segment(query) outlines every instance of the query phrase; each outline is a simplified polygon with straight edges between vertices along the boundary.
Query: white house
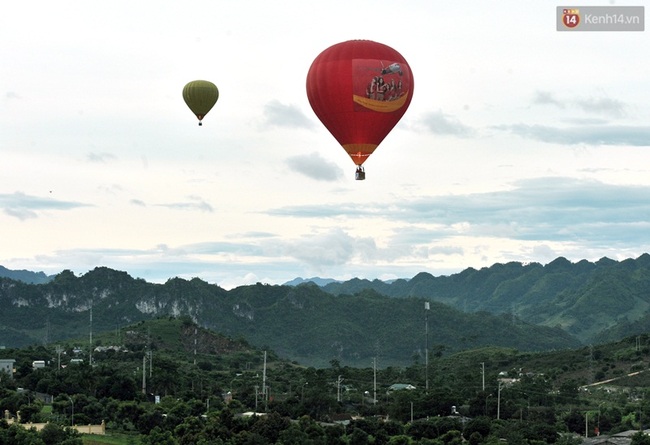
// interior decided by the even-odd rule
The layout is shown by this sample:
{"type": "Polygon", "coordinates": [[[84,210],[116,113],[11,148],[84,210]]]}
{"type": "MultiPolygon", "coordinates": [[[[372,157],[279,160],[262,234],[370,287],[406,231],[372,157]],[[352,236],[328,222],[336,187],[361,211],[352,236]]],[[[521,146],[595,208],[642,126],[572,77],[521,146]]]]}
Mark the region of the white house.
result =
{"type": "Polygon", "coordinates": [[[10,378],[13,378],[15,360],[13,359],[0,359],[0,372],[4,372],[8,374],[10,378]]]}

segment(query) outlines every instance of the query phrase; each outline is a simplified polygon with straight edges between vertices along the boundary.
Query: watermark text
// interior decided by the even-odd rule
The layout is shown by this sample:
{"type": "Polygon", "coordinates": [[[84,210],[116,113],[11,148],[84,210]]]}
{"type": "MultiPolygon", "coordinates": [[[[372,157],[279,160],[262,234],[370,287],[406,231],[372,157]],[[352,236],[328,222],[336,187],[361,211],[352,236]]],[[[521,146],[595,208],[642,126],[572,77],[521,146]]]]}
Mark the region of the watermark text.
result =
{"type": "Polygon", "coordinates": [[[644,6],[558,6],[556,9],[556,27],[557,31],[644,31],[644,6]]]}

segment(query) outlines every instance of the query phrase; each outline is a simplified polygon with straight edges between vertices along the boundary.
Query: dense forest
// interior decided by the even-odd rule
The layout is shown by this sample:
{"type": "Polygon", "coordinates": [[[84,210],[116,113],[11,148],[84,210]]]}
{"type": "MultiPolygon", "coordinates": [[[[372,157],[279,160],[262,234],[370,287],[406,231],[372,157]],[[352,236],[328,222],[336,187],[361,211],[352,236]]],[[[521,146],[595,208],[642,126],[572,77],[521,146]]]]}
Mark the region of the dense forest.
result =
{"type": "Polygon", "coordinates": [[[273,286],[261,283],[226,290],[199,279],[172,278],[163,284],[154,284],[102,266],[78,277],[71,271],[29,282],[29,272],[0,279],[0,359],[15,359],[13,376],[0,373],[0,409],[7,414],[0,422],[0,445],[45,444],[308,444],[341,445],[450,444],[579,444],[585,439],[628,432],[626,445],[648,445],[647,435],[633,433],[647,426],[650,415],[650,314],[650,255],[633,260],[571,263],[561,258],[547,265],[510,263],[438,278],[425,273],[390,283],[354,279],[343,283],[273,286]],[[80,435],[67,426],[105,423],[107,437],[80,435]],[[29,423],[49,422],[41,432],[23,427],[29,423]]]}
{"type": "Polygon", "coordinates": [[[79,277],[66,270],[46,284],[29,284],[0,277],[0,345],[15,347],[46,343],[89,335],[90,331],[114,330],[132,323],[164,316],[188,316],[198,325],[235,338],[244,338],[256,347],[273,350],[281,356],[308,366],[325,367],[332,359],[351,366],[366,366],[375,357],[381,357],[382,366],[405,366],[411,364],[416,356],[422,357],[428,340],[437,350],[454,351],[495,345],[529,351],[537,351],[577,347],[582,343],[560,327],[541,326],[524,321],[510,313],[464,312],[445,304],[417,297],[397,298],[382,295],[371,289],[361,291],[353,295],[331,295],[315,285],[277,286],[258,284],[240,287],[227,291],[196,278],[189,280],[173,278],[162,284],[153,284],[107,268],[97,268],[79,277]],[[427,324],[432,334],[426,338],[427,324]],[[425,303],[429,303],[430,310],[425,312],[425,303]]]}
{"type": "MultiPolygon", "coordinates": [[[[495,265],[478,270],[470,268],[455,275],[436,277],[424,272],[409,279],[386,282],[355,279],[341,283],[331,282],[320,287],[312,283],[278,286],[259,283],[226,290],[198,279],[170,278],[165,284],[154,284],[105,267],[99,267],[78,277],[69,269],[37,285],[38,274],[29,283],[13,278],[0,278],[0,346],[15,347],[47,343],[88,335],[91,311],[95,330],[111,330],[143,320],[166,316],[188,316],[198,325],[235,338],[244,338],[256,347],[273,350],[283,357],[309,366],[324,367],[333,359],[350,366],[364,367],[375,357],[380,357],[384,365],[409,366],[417,355],[421,361],[427,344],[437,351],[449,353],[495,345],[526,351],[538,351],[573,348],[583,345],[617,341],[626,336],[650,331],[650,255],[645,254],[635,259],[616,261],[604,258],[594,263],[582,260],[574,264],[561,257],[546,265],[514,262],[495,265]],[[425,333],[429,327],[431,335],[428,339],[425,333]]],[[[23,271],[19,271],[22,278],[29,279],[23,271]]]]}
{"type": "Polygon", "coordinates": [[[256,349],[242,339],[233,339],[199,327],[188,318],[165,318],[143,322],[95,335],[91,352],[86,339],[0,351],[0,358],[16,359],[14,377],[0,379],[0,407],[13,415],[19,411],[22,422],[51,421],[49,428],[39,433],[0,421],[0,443],[82,443],[82,437],[65,428],[70,424],[106,423],[108,435],[126,444],[428,444],[490,443],[537,444],[547,443],[578,444],[582,437],[640,429],[650,414],[649,394],[650,335],[633,336],[616,343],[552,352],[520,352],[513,349],[490,347],[450,354],[431,354],[430,360],[405,367],[379,366],[378,362],[364,368],[351,368],[333,359],[326,368],[307,367],[280,358],[274,351],[256,349]],[[43,393],[54,396],[50,405],[42,402],[43,393]],[[34,360],[47,363],[43,368],[34,368],[34,360]]]}

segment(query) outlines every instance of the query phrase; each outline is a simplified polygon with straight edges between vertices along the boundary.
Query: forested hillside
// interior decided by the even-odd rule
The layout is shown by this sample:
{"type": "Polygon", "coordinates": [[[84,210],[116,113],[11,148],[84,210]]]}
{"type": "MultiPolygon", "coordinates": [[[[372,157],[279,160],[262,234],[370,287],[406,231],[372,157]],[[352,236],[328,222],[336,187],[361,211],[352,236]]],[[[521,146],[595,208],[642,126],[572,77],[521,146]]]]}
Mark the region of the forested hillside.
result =
{"type": "Polygon", "coordinates": [[[256,346],[272,349],[282,356],[308,365],[325,366],[333,359],[349,365],[366,365],[374,358],[378,358],[383,366],[404,365],[423,360],[426,343],[438,354],[491,345],[497,345],[531,351],[576,347],[580,343],[560,329],[531,325],[509,315],[495,315],[477,312],[468,314],[440,303],[431,303],[431,309],[425,312],[425,298],[399,299],[383,296],[373,291],[364,291],[354,295],[333,296],[315,285],[287,286],[256,285],[239,287],[229,291],[197,279],[187,280],[173,278],[162,284],[153,284],[107,268],[98,268],[79,277],[66,270],[46,284],[32,285],[7,279],[0,279],[0,302],[4,310],[0,313],[0,343],[8,347],[52,342],[60,339],[88,336],[91,328],[90,315],[92,307],[92,328],[94,332],[113,331],[137,321],[165,316],[187,316],[201,326],[234,338],[243,338],[256,346]]]}
{"type": "Polygon", "coordinates": [[[108,444],[180,444],[184,443],[263,444],[441,444],[452,445],[464,442],[475,445],[500,443],[578,445],[580,437],[601,435],[602,440],[615,433],[643,429],[650,412],[648,394],[650,354],[650,336],[642,335],[603,345],[549,352],[526,353],[507,348],[489,347],[431,357],[429,364],[419,363],[404,367],[347,367],[333,359],[326,368],[305,367],[282,359],[274,351],[255,348],[243,340],[234,340],[198,326],[187,317],[169,317],[139,322],[96,335],[92,352],[85,336],[42,346],[0,350],[0,358],[16,361],[12,378],[0,378],[0,408],[11,417],[20,412],[22,423],[49,422],[48,428],[41,431],[0,421],[0,443],[23,444],[49,443],[82,444],[82,439],[68,431],[66,425],[106,424],[107,436],[84,437],[83,443],[108,444]],[[239,414],[252,411],[264,414],[248,418],[239,414]],[[394,385],[410,385],[411,390],[396,390],[394,385]],[[35,360],[42,361],[43,367],[32,366],[35,360]]]}
{"type": "Polygon", "coordinates": [[[54,277],[46,275],[44,272],[34,272],[26,270],[10,270],[3,266],[0,266],[0,277],[9,278],[27,283],[34,284],[41,284],[49,281],[54,277]]]}
{"type": "Polygon", "coordinates": [[[650,329],[650,321],[647,316],[650,305],[650,255],[645,254],[636,259],[629,259],[619,262],[605,258],[594,263],[583,260],[573,264],[564,258],[558,258],[548,264],[511,262],[506,264],[498,264],[478,270],[470,268],[453,275],[436,277],[428,273],[421,273],[409,280],[398,280],[392,283],[354,279],[346,282],[326,284],[322,289],[335,295],[356,293],[366,289],[372,289],[384,295],[401,298],[412,297],[425,298],[446,304],[465,312],[510,313],[524,321],[543,326],[560,327],[584,343],[619,340],[623,335],[646,332],[650,329]]]}
{"type": "Polygon", "coordinates": [[[125,272],[99,267],[81,276],[65,270],[44,284],[32,284],[0,277],[0,344],[8,347],[47,343],[60,339],[88,335],[92,307],[94,332],[109,331],[137,321],[164,316],[187,316],[201,326],[234,338],[242,338],[257,346],[272,349],[282,356],[307,365],[326,366],[333,359],[349,365],[364,365],[376,357],[385,365],[406,365],[423,360],[426,343],[437,356],[484,346],[510,347],[523,351],[562,349],[611,341],[650,331],[650,255],[645,254],[640,257],[619,262],[604,258],[594,263],[583,261],[574,264],[561,257],[546,265],[514,263],[498,264],[478,270],[469,268],[455,275],[435,277],[423,272],[408,280],[399,280],[389,283],[356,279],[341,283],[330,283],[322,287],[309,283],[296,286],[249,285],[226,290],[198,279],[171,278],[165,284],[153,284],[130,276],[125,272]],[[430,310],[425,311],[425,302],[430,302],[430,310]]]}

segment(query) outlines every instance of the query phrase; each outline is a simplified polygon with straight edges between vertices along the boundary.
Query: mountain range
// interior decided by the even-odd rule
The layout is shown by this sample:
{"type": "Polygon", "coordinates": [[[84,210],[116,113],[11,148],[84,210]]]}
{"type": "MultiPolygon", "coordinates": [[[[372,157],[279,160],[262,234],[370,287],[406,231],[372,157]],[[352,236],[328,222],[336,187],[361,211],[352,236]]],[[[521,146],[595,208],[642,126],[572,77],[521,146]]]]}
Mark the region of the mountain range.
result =
{"type": "Polygon", "coordinates": [[[89,332],[119,330],[146,319],[187,316],[201,326],[233,338],[241,338],[258,347],[273,350],[279,355],[305,365],[322,367],[334,360],[349,366],[367,366],[376,358],[380,366],[406,365],[424,360],[426,347],[434,356],[485,346],[499,346],[528,351],[574,348],[582,345],[612,341],[650,330],[650,255],[645,254],[635,259],[616,261],[604,258],[594,263],[583,260],[574,264],[561,257],[548,264],[511,262],[478,269],[469,268],[457,274],[437,277],[423,272],[411,278],[389,282],[354,279],[344,282],[328,281],[319,286],[311,282],[277,286],[257,284],[226,290],[198,279],[171,278],[165,284],[154,284],[102,266],[78,277],[68,269],[39,285],[12,278],[0,278],[0,346],[17,347],[33,344],[73,341],[87,344],[89,332]]]}
{"type": "Polygon", "coordinates": [[[0,277],[10,278],[19,281],[32,284],[42,284],[52,280],[55,276],[47,276],[43,271],[38,272],[34,272],[26,270],[11,270],[3,266],[0,266],[0,277]]]}
{"type": "Polygon", "coordinates": [[[644,254],[636,259],[627,259],[620,262],[605,257],[594,263],[584,260],[572,263],[561,256],[548,264],[510,262],[480,269],[469,268],[455,275],[435,277],[428,273],[421,273],[408,280],[398,280],[392,283],[355,279],[340,283],[329,283],[322,289],[335,295],[353,293],[363,289],[372,289],[383,295],[400,298],[416,296],[445,304],[465,312],[509,313],[521,320],[540,326],[559,327],[585,344],[619,340],[625,330],[629,335],[645,331],[650,327],[648,320],[648,310],[650,306],[650,255],[644,254]]]}

